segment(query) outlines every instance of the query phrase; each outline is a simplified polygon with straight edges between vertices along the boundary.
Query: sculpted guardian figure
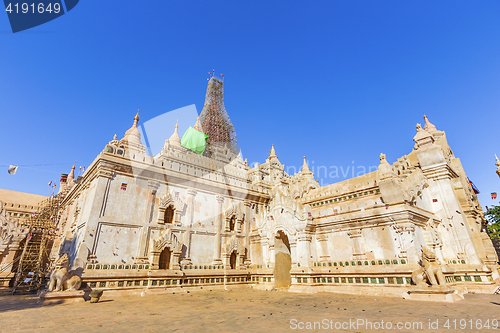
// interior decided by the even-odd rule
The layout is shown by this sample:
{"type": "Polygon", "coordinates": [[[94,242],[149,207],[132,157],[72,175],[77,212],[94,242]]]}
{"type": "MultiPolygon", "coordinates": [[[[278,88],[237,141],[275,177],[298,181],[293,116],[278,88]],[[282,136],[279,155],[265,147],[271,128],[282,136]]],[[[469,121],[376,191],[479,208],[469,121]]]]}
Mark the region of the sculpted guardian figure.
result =
{"type": "Polygon", "coordinates": [[[51,274],[50,278],[49,291],[61,291],[66,290],[70,291],[79,289],[82,281],[80,277],[76,275],[72,272],[68,271],[69,265],[69,259],[67,254],[63,254],[56,262],[56,266],[51,274]]]}
{"type": "Polygon", "coordinates": [[[442,286],[446,285],[445,278],[440,266],[434,253],[426,247],[422,247],[422,268],[417,270],[412,273],[412,280],[414,284],[421,287],[431,285],[438,285],[442,286]]]}

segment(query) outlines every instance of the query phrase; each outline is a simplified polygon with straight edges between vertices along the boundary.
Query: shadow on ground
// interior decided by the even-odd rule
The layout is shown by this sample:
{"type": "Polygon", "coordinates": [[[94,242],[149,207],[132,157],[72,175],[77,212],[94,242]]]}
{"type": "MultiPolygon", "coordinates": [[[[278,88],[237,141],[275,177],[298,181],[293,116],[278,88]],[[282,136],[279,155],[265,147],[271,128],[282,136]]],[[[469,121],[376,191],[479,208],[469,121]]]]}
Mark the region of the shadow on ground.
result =
{"type": "Polygon", "coordinates": [[[11,311],[15,311],[42,307],[46,307],[58,305],[62,303],[62,301],[59,301],[48,303],[43,304],[43,301],[37,296],[33,294],[29,295],[14,295],[4,294],[0,296],[0,313],[11,311]]]}

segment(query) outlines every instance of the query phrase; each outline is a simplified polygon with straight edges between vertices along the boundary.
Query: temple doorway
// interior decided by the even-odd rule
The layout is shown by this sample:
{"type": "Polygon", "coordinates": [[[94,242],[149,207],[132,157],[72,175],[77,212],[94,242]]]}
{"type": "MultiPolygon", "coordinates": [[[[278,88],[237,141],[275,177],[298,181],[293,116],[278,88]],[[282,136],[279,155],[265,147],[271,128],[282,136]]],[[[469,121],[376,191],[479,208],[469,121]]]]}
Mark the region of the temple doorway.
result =
{"type": "Polygon", "coordinates": [[[171,252],[169,248],[165,248],[160,254],[159,263],[159,269],[170,269],[170,266],[171,252]]]}
{"type": "Polygon", "coordinates": [[[274,274],[275,286],[278,288],[287,288],[291,286],[291,253],[289,241],[287,235],[282,231],[278,231],[275,238],[275,263],[274,274]]]}
{"type": "Polygon", "coordinates": [[[236,266],[237,256],[235,251],[234,250],[231,254],[230,259],[230,265],[231,269],[236,269],[236,266]]]}

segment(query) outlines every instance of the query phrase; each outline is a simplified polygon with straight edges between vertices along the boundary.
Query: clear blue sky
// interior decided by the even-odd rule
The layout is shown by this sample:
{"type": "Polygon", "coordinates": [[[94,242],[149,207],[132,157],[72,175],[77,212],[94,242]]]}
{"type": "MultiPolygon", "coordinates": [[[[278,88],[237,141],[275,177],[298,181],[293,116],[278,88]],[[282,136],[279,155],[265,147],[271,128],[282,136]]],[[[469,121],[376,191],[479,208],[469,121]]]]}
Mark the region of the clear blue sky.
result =
{"type": "MultiPolygon", "coordinates": [[[[300,168],[304,154],[313,166],[339,167],[377,166],[379,153],[384,152],[391,163],[412,149],[416,126],[425,112],[438,129],[445,130],[454,153],[461,159],[466,171],[482,192],[480,198],[483,206],[492,204],[490,192],[500,192],[500,179],[495,175],[494,153],[500,154],[499,134],[500,86],[500,1],[352,1],[82,1],[69,13],[51,22],[23,32],[12,34],[6,13],[0,14],[0,93],[1,121],[0,188],[47,195],[47,183],[70,171],[71,164],[89,165],[115,133],[120,137],[131,126],[136,110],[140,108],[141,121],[146,121],[166,112],[193,104],[201,111],[205,95],[208,71],[214,69],[225,74],[225,105],[237,132],[239,145],[248,161],[263,163],[273,142],[282,163],[300,168]],[[7,164],[21,165],[15,177],[7,173],[7,164]]],[[[340,178],[320,177],[324,184],[344,179],[340,178]]],[[[172,134],[173,124],[165,130],[164,140],[172,134]]]]}

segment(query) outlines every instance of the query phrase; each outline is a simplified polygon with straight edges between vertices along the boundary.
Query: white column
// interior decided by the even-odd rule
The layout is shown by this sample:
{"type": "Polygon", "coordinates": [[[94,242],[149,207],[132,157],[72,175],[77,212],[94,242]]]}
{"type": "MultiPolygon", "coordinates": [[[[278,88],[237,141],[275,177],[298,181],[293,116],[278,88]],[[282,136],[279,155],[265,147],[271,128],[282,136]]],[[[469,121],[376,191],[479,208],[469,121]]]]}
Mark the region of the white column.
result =
{"type": "Polygon", "coordinates": [[[303,232],[297,236],[297,263],[300,263],[301,267],[307,267],[310,260],[310,249],[311,235],[303,232]]]}
{"type": "Polygon", "coordinates": [[[182,260],[182,264],[191,264],[190,252],[191,248],[191,229],[193,224],[194,206],[195,204],[194,199],[196,191],[190,188],[187,192],[188,195],[187,200],[187,211],[185,225],[184,243],[187,247],[186,252],[186,257],[182,260]]]}
{"type": "Polygon", "coordinates": [[[157,191],[159,187],[159,183],[155,181],[148,181],[148,190],[147,199],[142,216],[142,227],[140,231],[139,240],[139,244],[137,254],[134,259],[134,263],[142,263],[148,261],[148,252],[150,225],[152,221],[152,216],[154,212],[154,199],[157,191]]]}
{"type": "Polygon", "coordinates": [[[245,240],[244,244],[246,249],[247,249],[247,255],[245,261],[246,266],[251,264],[250,247],[250,242],[249,238],[250,232],[250,225],[252,217],[251,216],[251,202],[246,201],[244,204],[245,208],[245,217],[244,224],[245,240]]]}
{"type": "Polygon", "coordinates": [[[216,217],[216,230],[215,241],[213,265],[222,265],[223,263],[221,259],[221,238],[222,216],[222,209],[223,199],[225,199],[221,196],[217,196],[216,198],[217,202],[216,217]]]}

